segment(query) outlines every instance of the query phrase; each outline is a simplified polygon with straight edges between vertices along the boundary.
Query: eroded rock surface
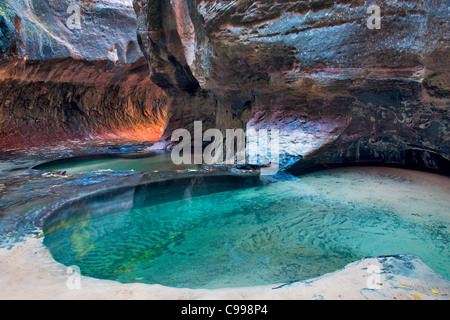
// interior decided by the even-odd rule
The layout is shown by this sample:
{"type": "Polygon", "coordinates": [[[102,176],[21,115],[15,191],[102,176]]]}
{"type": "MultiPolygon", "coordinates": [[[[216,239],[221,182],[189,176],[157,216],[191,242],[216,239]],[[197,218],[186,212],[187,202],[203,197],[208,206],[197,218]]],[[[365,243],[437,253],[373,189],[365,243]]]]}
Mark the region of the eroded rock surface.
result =
{"type": "Polygon", "coordinates": [[[142,55],[136,41],[136,20],[130,0],[97,0],[87,1],[53,0],[8,0],[1,3],[2,17],[9,25],[10,33],[13,33],[13,42],[18,43],[21,49],[16,52],[17,56],[33,60],[44,60],[69,57],[91,61],[108,59],[118,64],[136,62],[142,55]],[[74,20],[78,12],[74,10],[74,6],[79,8],[79,20],[74,20]]]}
{"type": "Polygon", "coordinates": [[[149,68],[137,44],[136,29],[136,17],[130,0],[80,1],[76,3],[68,0],[7,0],[0,3],[0,148],[12,148],[43,144],[74,139],[119,139],[157,142],[162,133],[166,116],[166,95],[149,80],[149,68]],[[80,26],[74,27],[72,18],[77,12],[69,8],[74,4],[79,9],[80,26]]]}
{"type": "Polygon", "coordinates": [[[168,122],[162,139],[168,142],[173,130],[179,128],[191,129],[193,120],[203,120],[206,128],[211,127],[223,130],[237,128],[280,128],[282,153],[307,159],[299,164],[353,163],[378,161],[444,170],[449,161],[448,94],[449,54],[448,1],[280,1],[160,0],[156,1],[134,0],[134,6],[138,20],[138,39],[151,68],[151,79],[166,92],[171,99],[168,122]],[[366,11],[374,3],[381,8],[381,29],[369,29],[366,24],[371,14],[366,11]]]}
{"type": "Polygon", "coordinates": [[[91,62],[67,58],[45,61],[13,61],[0,67],[0,92],[0,147],[7,148],[41,145],[51,142],[75,139],[119,139],[156,142],[161,135],[166,116],[166,95],[152,83],[148,76],[149,72],[146,62],[142,59],[133,64],[114,66],[112,62],[106,61],[91,62]]]}

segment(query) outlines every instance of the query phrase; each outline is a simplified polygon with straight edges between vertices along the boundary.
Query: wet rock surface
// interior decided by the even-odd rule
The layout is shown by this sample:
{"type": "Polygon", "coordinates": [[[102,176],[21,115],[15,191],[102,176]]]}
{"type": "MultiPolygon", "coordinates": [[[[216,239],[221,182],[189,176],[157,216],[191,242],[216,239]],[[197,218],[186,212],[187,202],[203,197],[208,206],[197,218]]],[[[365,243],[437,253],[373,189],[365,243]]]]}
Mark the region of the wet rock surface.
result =
{"type": "Polygon", "coordinates": [[[141,172],[130,170],[99,170],[91,172],[82,172],[75,174],[68,174],[62,170],[39,170],[33,168],[38,165],[60,159],[106,155],[135,158],[148,153],[151,143],[138,143],[134,141],[91,141],[73,140],[69,142],[52,143],[45,146],[13,149],[0,151],[0,247],[9,246],[21,241],[26,237],[41,229],[45,219],[54,211],[70,201],[105,190],[113,191],[122,187],[132,188],[134,185],[172,178],[194,177],[198,175],[211,174],[228,174],[246,176],[252,176],[258,174],[258,170],[240,170],[225,166],[197,166],[197,168],[166,171],[160,170],[149,172],[141,172]]]}
{"type": "Polygon", "coordinates": [[[26,235],[35,231],[43,222],[43,218],[50,212],[65,202],[79,195],[100,190],[104,188],[112,188],[115,184],[120,185],[119,180],[123,183],[132,183],[143,175],[130,172],[112,174],[108,172],[97,172],[70,176],[60,172],[41,171],[32,169],[35,165],[58,158],[101,153],[120,153],[135,152],[149,146],[127,143],[115,144],[111,143],[102,145],[98,143],[93,144],[73,141],[72,143],[65,143],[55,144],[48,147],[31,147],[25,150],[19,149],[0,152],[0,170],[1,174],[0,183],[0,230],[2,246],[19,241],[26,235]]]}

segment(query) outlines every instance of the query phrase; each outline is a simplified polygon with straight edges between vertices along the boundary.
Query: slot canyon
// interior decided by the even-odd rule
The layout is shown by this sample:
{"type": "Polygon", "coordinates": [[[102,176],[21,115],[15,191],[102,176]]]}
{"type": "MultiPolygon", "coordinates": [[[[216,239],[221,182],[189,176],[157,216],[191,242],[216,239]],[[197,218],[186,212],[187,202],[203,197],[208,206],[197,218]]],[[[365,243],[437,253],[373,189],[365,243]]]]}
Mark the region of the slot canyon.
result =
{"type": "MultiPolygon", "coordinates": [[[[105,299],[389,299],[447,299],[450,292],[449,270],[450,154],[450,35],[449,0],[81,0],[0,0],[0,285],[11,293],[0,292],[1,299],[97,299],[96,291],[105,299]],[[249,161],[243,165],[186,163],[176,166],[170,154],[179,141],[172,138],[175,131],[183,128],[196,138],[195,123],[201,121],[203,134],[209,129],[226,130],[277,131],[279,170],[275,176],[261,176],[263,164],[249,161]],[[365,288],[368,264],[390,271],[381,289],[365,288]],[[69,291],[66,286],[66,267],[80,265],[82,289],[69,291]],[[343,283],[339,292],[326,285],[343,283]]],[[[203,138],[201,152],[209,145],[203,138]]]]}

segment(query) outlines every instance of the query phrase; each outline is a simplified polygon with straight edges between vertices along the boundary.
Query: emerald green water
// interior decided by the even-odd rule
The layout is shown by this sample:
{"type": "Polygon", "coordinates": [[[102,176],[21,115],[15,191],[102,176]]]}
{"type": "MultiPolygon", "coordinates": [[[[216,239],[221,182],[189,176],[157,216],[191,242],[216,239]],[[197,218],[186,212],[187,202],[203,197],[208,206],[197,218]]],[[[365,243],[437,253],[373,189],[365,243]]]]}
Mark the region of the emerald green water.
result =
{"type": "Polygon", "coordinates": [[[63,159],[42,164],[34,168],[36,169],[54,171],[66,171],[66,174],[76,174],[90,172],[94,172],[100,170],[107,170],[118,171],[131,170],[144,172],[147,171],[168,171],[189,169],[196,168],[196,165],[175,165],[171,159],[170,153],[159,153],[151,156],[139,158],[125,158],[124,155],[102,155],[81,157],[80,160],[72,158],[73,159],[63,159]]]}
{"type": "Polygon", "coordinates": [[[379,168],[350,168],[319,172],[289,180],[283,180],[263,185],[215,191],[215,182],[209,183],[208,188],[211,193],[195,196],[195,181],[190,185],[182,198],[174,195],[174,199],[167,198],[161,203],[155,202],[136,207],[136,198],[133,207],[106,214],[98,214],[83,206],[74,209],[77,219],[67,217],[46,228],[44,242],[56,260],[68,266],[78,265],[83,275],[129,283],[136,282],[188,288],[221,288],[283,283],[316,277],[342,268],[347,264],[367,256],[410,253],[419,255],[432,269],[450,279],[449,230],[449,178],[406,170],[379,168]]]}

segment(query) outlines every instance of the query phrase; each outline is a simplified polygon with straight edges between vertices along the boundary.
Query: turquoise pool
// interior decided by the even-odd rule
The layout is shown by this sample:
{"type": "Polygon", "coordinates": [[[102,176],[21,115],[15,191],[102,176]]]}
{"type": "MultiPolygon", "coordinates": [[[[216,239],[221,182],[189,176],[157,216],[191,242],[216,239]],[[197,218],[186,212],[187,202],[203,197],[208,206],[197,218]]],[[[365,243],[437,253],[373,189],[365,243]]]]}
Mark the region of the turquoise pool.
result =
{"type": "Polygon", "coordinates": [[[48,171],[63,171],[67,174],[75,174],[99,171],[100,170],[123,171],[139,171],[143,172],[164,171],[168,171],[188,169],[194,169],[198,167],[196,164],[188,165],[175,165],[171,158],[171,154],[166,152],[152,152],[145,154],[106,154],[92,155],[69,158],[61,159],[40,164],[32,168],[34,169],[48,171]]]}
{"type": "Polygon", "coordinates": [[[283,283],[316,277],[342,268],[349,263],[367,256],[410,253],[419,255],[432,269],[450,279],[449,231],[450,217],[449,178],[428,173],[388,168],[366,168],[365,167],[328,170],[268,183],[252,178],[221,176],[176,180],[119,190],[74,202],[55,213],[46,221],[44,242],[56,261],[68,266],[77,265],[85,276],[128,283],[159,284],[172,287],[207,288],[241,287],[283,283]]]}

